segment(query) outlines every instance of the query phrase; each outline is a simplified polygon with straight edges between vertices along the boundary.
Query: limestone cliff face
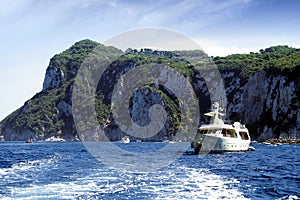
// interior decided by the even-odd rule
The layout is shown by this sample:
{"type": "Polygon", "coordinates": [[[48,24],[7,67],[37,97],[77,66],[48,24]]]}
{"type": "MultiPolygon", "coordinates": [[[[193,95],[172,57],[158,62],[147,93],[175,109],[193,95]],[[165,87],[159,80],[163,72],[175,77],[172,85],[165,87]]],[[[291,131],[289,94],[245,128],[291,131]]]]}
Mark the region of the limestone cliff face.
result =
{"type": "Polygon", "coordinates": [[[64,74],[62,70],[62,69],[56,67],[52,67],[47,69],[46,74],[44,80],[43,87],[43,91],[46,91],[48,89],[59,88],[62,84],[64,80],[64,74]]]}
{"type": "MultiPolygon", "coordinates": [[[[237,71],[233,70],[221,71],[221,75],[224,82],[227,99],[227,118],[239,121],[247,125],[250,130],[253,139],[260,141],[281,136],[286,136],[296,138],[300,138],[300,109],[299,82],[297,76],[292,76],[288,74],[270,70],[262,70],[257,72],[248,78],[240,77],[237,71]]],[[[149,123],[149,118],[145,113],[149,112],[149,107],[154,103],[165,104],[159,97],[157,93],[151,92],[146,94],[144,89],[134,94],[132,109],[133,119],[136,123],[144,125],[149,123]]],[[[203,114],[209,107],[209,92],[203,80],[197,78],[194,84],[195,88],[201,91],[202,96],[198,95],[200,99],[200,106],[203,114]]],[[[118,139],[125,134],[117,135],[121,132],[115,128],[117,124],[111,123],[106,129],[114,139],[118,139]]],[[[165,128],[160,133],[162,138],[168,131],[169,125],[167,121],[165,128]]],[[[218,88],[216,83],[211,92],[215,92],[218,88]]],[[[215,74],[207,74],[207,77],[214,78],[215,74]]],[[[159,135],[156,139],[159,140],[159,135]]]]}
{"type": "Polygon", "coordinates": [[[292,137],[300,137],[300,125],[299,110],[300,110],[299,82],[295,79],[290,79],[290,76],[281,75],[273,72],[264,70],[257,73],[250,77],[247,83],[244,87],[244,92],[241,104],[243,108],[241,114],[242,119],[245,123],[250,125],[255,134],[259,140],[263,140],[275,137],[278,137],[282,134],[286,134],[292,137]]]}
{"type": "Polygon", "coordinates": [[[252,75],[248,79],[244,79],[238,76],[236,72],[230,71],[222,72],[222,76],[225,83],[228,101],[227,110],[227,116],[232,119],[236,120],[240,120],[250,128],[251,133],[256,139],[260,141],[272,138],[276,138],[281,135],[299,138],[300,136],[299,111],[300,109],[299,82],[297,77],[287,73],[269,70],[261,70],[252,75]]]}
{"type": "MultiPolygon", "coordinates": [[[[133,95],[132,102],[131,100],[132,106],[128,108],[130,109],[129,112],[132,117],[133,122],[142,127],[150,124],[151,120],[149,114],[149,109],[156,104],[164,106],[166,103],[162,98],[160,94],[154,91],[151,91],[147,86],[135,91],[133,95]]],[[[114,141],[118,141],[127,134],[119,128],[112,116],[111,115],[109,123],[106,124],[104,130],[106,135],[110,140],[114,141]]],[[[168,132],[171,118],[167,118],[166,122],[161,130],[155,134],[155,132],[152,137],[137,137],[129,136],[134,141],[138,139],[145,141],[161,141],[165,139],[165,138],[172,139],[172,137],[168,132]]],[[[143,134],[139,133],[139,136],[143,134]]]]}

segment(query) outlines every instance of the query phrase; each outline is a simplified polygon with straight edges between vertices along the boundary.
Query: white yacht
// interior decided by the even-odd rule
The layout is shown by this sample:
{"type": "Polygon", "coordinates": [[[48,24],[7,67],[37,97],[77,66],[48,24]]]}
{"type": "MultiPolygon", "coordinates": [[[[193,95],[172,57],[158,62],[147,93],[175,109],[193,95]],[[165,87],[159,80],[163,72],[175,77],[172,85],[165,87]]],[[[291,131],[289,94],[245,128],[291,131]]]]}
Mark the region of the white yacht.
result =
{"type": "Polygon", "coordinates": [[[248,129],[243,125],[239,122],[230,123],[226,123],[220,118],[226,114],[220,112],[224,110],[222,110],[217,102],[212,105],[212,111],[204,114],[207,116],[212,117],[211,124],[204,124],[200,126],[199,131],[196,135],[191,145],[194,149],[196,153],[207,152],[205,153],[224,152],[237,152],[241,151],[254,150],[253,147],[249,147],[250,143],[250,137],[248,129]]]}

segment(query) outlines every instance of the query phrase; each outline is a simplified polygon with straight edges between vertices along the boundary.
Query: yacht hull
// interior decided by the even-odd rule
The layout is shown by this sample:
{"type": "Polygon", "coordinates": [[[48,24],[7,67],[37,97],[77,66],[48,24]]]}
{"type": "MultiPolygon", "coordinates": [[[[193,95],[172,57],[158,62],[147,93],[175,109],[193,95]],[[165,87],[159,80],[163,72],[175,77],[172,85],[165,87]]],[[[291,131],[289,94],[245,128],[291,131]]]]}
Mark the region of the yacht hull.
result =
{"type": "Polygon", "coordinates": [[[197,135],[195,139],[192,143],[192,149],[193,147],[196,153],[201,153],[201,152],[206,153],[210,153],[229,152],[239,152],[248,151],[250,144],[250,140],[242,140],[239,138],[226,138],[221,136],[211,135],[197,134],[197,135]]]}

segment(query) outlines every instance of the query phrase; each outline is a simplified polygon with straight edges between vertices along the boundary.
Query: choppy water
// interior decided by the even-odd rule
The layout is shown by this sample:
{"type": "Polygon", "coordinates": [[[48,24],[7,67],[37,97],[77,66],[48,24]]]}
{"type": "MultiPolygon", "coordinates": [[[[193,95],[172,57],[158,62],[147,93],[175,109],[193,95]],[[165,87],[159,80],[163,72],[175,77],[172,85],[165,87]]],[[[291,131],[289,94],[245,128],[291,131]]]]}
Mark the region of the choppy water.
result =
{"type": "MultiPolygon", "coordinates": [[[[99,162],[87,151],[81,142],[75,143],[0,143],[0,199],[300,199],[300,145],[280,145],[276,146],[266,145],[256,143],[252,144],[257,151],[244,153],[211,154],[203,156],[184,154],[169,165],[155,172],[149,173],[132,173],[109,169],[106,165],[99,162]]],[[[131,143],[118,145],[127,145],[126,148],[133,151],[141,150],[146,148],[155,150],[163,144],[159,143],[131,143]]]]}

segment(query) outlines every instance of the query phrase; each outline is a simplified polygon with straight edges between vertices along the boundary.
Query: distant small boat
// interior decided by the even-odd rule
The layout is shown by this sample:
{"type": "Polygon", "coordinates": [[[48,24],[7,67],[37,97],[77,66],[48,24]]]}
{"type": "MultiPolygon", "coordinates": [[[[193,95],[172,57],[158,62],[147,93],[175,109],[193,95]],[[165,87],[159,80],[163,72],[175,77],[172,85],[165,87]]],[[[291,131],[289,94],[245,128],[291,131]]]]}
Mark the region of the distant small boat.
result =
{"type": "Polygon", "coordinates": [[[28,143],[32,143],[34,141],[32,139],[28,139],[24,142],[28,143]]]}
{"type": "Polygon", "coordinates": [[[126,136],[122,138],[121,141],[122,143],[126,143],[126,144],[130,143],[130,141],[129,136],[126,136]]]}

